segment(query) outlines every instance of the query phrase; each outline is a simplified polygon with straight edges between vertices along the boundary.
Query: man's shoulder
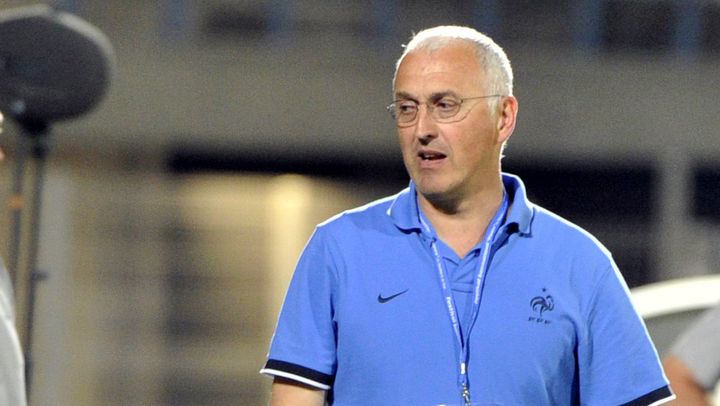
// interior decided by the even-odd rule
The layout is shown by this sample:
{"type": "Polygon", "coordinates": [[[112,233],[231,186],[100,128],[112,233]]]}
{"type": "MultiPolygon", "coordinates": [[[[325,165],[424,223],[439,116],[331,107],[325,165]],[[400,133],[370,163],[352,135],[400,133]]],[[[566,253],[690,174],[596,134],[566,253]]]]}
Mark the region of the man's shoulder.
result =
{"type": "Polygon", "coordinates": [[[403,191],[398,194],[384,197],[360,206],[343,211],[333,216],[319,224],[318,228],[328,229],[333,230],[338,228],[343,229],[349,227],[357,227],[361,226],[365,228],[376,226],[384,226],[392,223],[389,211],[394,202],[403,191]]]}
{"type": "Polygon", "coordinates": [[[596,236],[583,227],[568,219],[552,211],[540,206],[534,205],[534,210],[532,230],[533,235],[554,243],[563,245],[569,249],[573,248],[580,249],[596,250],[600,251],[605,255],[609,254],[608,250],[596,236]]]}

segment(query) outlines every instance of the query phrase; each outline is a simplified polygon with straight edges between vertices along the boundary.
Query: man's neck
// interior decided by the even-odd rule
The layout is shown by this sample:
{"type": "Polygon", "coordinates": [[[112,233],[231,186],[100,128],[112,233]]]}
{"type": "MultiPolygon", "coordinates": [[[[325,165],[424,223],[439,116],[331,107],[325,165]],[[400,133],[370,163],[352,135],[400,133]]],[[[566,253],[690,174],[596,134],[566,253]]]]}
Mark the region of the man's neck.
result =
{"type": "Polygon", "coordinates": [[[462,258],[483,238],[490,222],[497,212],[502,202],[503,195],[502,182],[496,187],[490,188],[479,192],[450,206],[446,204],[435,204],[420,193],[418,200],[421,209],[432,225],[437,235],[462,258]]]}

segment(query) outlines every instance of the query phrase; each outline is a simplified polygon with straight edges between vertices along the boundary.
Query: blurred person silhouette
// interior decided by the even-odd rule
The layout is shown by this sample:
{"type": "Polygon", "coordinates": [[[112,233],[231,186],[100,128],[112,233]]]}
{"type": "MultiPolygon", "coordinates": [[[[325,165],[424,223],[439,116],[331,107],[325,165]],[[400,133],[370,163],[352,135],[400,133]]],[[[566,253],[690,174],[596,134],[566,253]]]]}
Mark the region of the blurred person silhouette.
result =
{"type": "Polygon", "coordinates": [[[710,406],[709,394],[720,381],[720,303],[713,308],[706,311],[685,331],[678,338],[673,344],[668,354],[663,360],[663,366],[677,398],[673,404],[680,406],[710,406]]]}
{"type": "Polygon", "coordinates": [[[262,373],[274,377],[270,405],[491,405],[658,405],[674,398],[644,324],[630,301],[628,289],[608,250],[583,229],[530,202],[521,179],[501,171],[502,152],[515,127],[518,105],[512,89],[513,73],[505,52],[490,38],[468,27],[441,26],[419,32],[412,38],[397,62],[393,83],[393,100],[388,109],[394,119],[405,166],[411,178],[408,188],[395,195],[340,214],[317,226],[299,260],[288,289],[262,373]]]}
{"type": "MultiPolygon", "coordinates": [[[[25,390],[25,364],[15,324],[15,297],[11,278],[1,257],[0,260],[0,405],[16,406],[23,406],[27,404],[25,390]]],[[[5,155],[0,144],[0,166],[2,166],[5,155]]],[[[2,135],[3,125],[3,116],[0,112],[0,135],[2,135]]]]}
{"type": "Polygon", "coordinates": [[[0,334],[0,405],[22,406],[26,404],[24,372],[24,362],[20,344],[15,325],[14,298],[10,277],[0,258],[0,315],[1,319],[0,334]]]}
{"type": "MultiPolygon", "coordinates": [[[[24,361],[20,343],[15,324],[15,302],[12,281],[0,257],[0,405],[17,406],[26,406],[26,401],[24,369],[24,361]]],[[[4,154],[0,144],[0,166],[3,162],[4,154]]],[[[2,131],[3,116],[0,112],[0,136],[2,131]]]]}

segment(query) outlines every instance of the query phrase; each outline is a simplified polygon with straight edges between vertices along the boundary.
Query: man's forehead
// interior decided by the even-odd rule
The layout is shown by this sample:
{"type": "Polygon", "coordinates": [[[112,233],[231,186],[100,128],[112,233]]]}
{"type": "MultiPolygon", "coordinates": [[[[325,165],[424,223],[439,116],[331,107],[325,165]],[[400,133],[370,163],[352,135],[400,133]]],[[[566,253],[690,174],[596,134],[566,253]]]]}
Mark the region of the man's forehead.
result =
{"type": "Polygon", "coordinates": [[[432,80],[441,80],[443,75],[464,76],[472,75],[481,71],[480,62],[472,46],[466,43],[453,43],[431,51],[423,48],[417,49],[412,51],[405,56],[398,67],[397,80],[403,79],[403,77],[412,76],[438,76],[432,80]]]}
{"type": "Polygon", "coordinates": [[[450,41],[437,44],[433,44],[421,45],[407,52],[403,59],[403,60],[415,57],[421,57],[438,58],[442,59],[447,58],[450,54],[453,57],[447,62],[452,62],[459,57],[461,58],[466,57],[476,60],[477,54],[477,50],[474,44],[468,41],[460,40],[450,40],[450,41]]]}
{"type": "Polygon", "coordinates": [[[469,91],[482,91],[485,87],[482,73],[475,61],[467,61],[463,62],[456,59],[447,58],[442,60],[407,60],[408,64],[400,67],[395,82],[395,93],[409,93],[429,97],[436,94],[460,94],[469,91]]]}

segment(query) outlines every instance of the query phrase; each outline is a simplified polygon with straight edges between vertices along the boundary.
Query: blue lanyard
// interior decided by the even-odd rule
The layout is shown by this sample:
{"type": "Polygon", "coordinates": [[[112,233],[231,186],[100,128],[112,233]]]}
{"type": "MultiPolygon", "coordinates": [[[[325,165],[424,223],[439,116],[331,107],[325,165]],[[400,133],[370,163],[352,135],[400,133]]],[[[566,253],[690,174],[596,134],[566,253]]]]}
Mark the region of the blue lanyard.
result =
{"type": "Polygon", "coordinates": [[[459,381],[466,404],[470,404],[470,396],[468,386],[467,366],[469,354],[468,350],[470,333],[475,323],[479,310],[484,277],[489,266],[490,248],[508,210],[509,200],[506,193],[503,193],[503,199],[501,205],[489,225],[481,244],[481,255],[474,287],[471,318],[464,336],[461,332],[457,309],[449,282],[449,276],[439,253],[437,245],[437,238],[433,233],[430,227],[421,215],[420,220],[423,227],[428,234],[433,236],[431,244],[446,306],[460,351],[459,358],[459,381]]]}

